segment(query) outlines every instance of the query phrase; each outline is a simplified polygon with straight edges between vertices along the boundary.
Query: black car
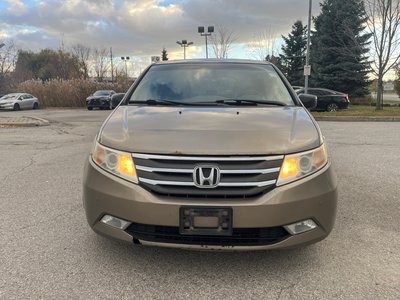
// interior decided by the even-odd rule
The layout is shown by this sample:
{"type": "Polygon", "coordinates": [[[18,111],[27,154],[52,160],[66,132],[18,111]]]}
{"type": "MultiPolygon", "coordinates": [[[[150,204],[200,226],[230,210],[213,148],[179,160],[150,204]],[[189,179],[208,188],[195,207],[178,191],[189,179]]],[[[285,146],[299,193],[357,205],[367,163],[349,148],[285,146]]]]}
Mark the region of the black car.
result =
{"type": "Polygon", "coordinates": [[[92,110],[93,108],[108,109],[112,109],[111,98],[116,92],[112,90],[98,90],[93,94],[86,99],[86,105],[88,110],[92,110]]]}
{"type": "MultiPolygon", "coordinates": [[[[347,109],[350,103],[349,98],[347,94],[327,89],[319,88],[308,88],[308,94],[311,94],[317,96],[317,105],[314,110],[322,111],[326,111],[330,112],[337,111],[340,109],[347,109]]],[[[298,95],[304,93],[304,88],[296,89],[295,90],[298,95]]]]}
{"type": "Polygon", "coordinates": [[[119,105],[119,104],[122,100],[125,95],[125,93],[117,93],[113,95],[112,94],[111,101],[111,109],[113,109],[119,105]]]}

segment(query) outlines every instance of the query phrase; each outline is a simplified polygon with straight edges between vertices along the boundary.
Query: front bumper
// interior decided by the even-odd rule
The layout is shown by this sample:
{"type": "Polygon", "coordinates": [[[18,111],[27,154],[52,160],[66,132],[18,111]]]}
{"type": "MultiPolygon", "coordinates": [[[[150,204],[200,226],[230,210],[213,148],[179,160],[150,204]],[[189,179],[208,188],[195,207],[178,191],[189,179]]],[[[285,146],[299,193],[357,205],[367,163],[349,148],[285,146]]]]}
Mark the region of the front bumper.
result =
{"type": "Polygon", "coordinates": [[[193,199],[166,197],[153,194],[136,184],[125,181],[101,169],[89,159],[85,165],[83,188],[83,201],[88,222],[92,229],[99,234],[131,242],[137,239],[125,231],[114,228],[99,221],[106,214],[108,214],[134,223],[174,227],[179,227],[179,210],[181,206],[215,206],[232,207],[233,213],[233,228],[262,228],[282,226],[306,219],[313,219],[319,226],[310,231],[296,235],[289,235],[285,239],[272,244],[258,246],[207,245],[184,243],[162,243],[151,241],[139,240],[143,245],[152,245],[183,248],[245,250],[278,249],[296,247],[317,242],[328,236],[334,225],[337,201],[337,190],[336,179],[332,169],[330,163],[321,170],[305,178],[283,186],[278,187],[267,193],[254,199],[231,200],[227,199],[193,199]]]}
{"type": "Polygon", "coordinates": [[[9,103],[5,104],[0,104],[0,110],[13,110],[14,108],[14,103],[9,103]]]}
{"type": "Polygon", "coordinates": [[[102,99],[103,100],[91,100],[86,102],[86,106],[88,107],[97,108],[109,108],[110,106],[110,102],[111,101],[102,99]]]}

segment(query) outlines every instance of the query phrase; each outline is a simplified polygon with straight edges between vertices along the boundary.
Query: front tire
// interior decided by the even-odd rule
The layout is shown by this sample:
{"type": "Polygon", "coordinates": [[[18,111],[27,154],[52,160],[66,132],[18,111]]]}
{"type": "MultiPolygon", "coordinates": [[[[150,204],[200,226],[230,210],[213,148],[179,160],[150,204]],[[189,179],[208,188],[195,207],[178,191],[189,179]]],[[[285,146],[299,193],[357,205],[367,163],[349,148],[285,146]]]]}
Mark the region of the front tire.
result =
{"type": "Polygon", "coordinates": [[[86,108],[90,111],[93,110],[93,107],[88,107],[86,108]]]}
{"type": "Polygon", "coordinates": [[[39,106],[37,102],[35,102],[33,106],[34,111],[35,110],[39,108],[39,106]]]}
{"type": "Polygon", "coordinates": [[[15,111],[19,111],[20,109],[20,107],[18,103],[15,103],[13,107],[14,112],[15,111]]]}
{"type": "Polygon", "coordinates": [[[339,108],[337,104],[335,103],[330,103],[329,105],[328,103],[326,110],[329,112],[335,112],[339,110],[339,108]]]}

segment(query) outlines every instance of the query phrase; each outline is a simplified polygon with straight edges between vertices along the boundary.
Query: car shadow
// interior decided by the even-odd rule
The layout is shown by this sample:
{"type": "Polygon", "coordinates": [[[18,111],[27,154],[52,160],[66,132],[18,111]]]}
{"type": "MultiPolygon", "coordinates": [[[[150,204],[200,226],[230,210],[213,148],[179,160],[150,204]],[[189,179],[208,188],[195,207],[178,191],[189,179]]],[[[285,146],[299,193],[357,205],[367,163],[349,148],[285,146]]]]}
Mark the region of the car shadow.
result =
{"type": "Polygon", "coordinates": [[[203,276],[213,274],[213,276],[224,276],[225,272],[241,274],[239,276],[255,276],[259,275],[266,276],[270,275],[273,276],[302,269],[313,261],[317,264],[319,255],[317,255],[319,244],[312,245],[305,247],[287,250],[249,251],[209,251],[177,249],[144,246],[131,244],[117,241],[98,236],[94,236],[92,242],[96,249],[91,249],[96,255],[99,264],[108,263],[119,269],[133,270],[142,269],[151,270],[159,275],[171,276],[171,272],[178,276],[181,273],[187,274],[193,272],[199,276],[203,276]]]}

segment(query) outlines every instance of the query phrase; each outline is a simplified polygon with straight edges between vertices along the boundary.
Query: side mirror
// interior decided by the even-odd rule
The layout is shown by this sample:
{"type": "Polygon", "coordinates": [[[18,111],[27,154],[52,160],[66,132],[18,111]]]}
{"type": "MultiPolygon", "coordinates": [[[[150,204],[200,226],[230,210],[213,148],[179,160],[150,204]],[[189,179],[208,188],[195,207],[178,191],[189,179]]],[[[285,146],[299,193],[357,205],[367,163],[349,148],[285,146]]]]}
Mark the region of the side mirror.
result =
{"type": "Polygon", "coordinates": [[[317,96],[309,94],[299,94],[298,96],[301,101],[306,108],[310,110],[316,107],[317,105],[317,96]]]}

